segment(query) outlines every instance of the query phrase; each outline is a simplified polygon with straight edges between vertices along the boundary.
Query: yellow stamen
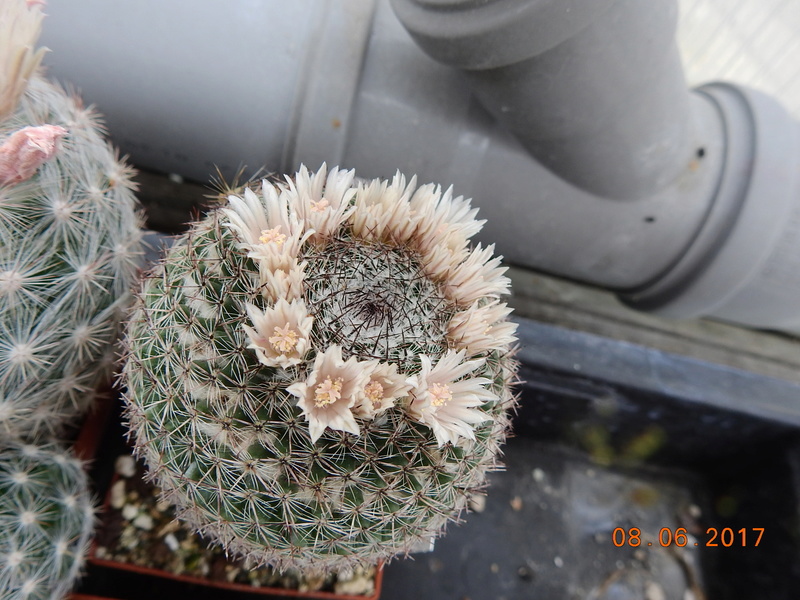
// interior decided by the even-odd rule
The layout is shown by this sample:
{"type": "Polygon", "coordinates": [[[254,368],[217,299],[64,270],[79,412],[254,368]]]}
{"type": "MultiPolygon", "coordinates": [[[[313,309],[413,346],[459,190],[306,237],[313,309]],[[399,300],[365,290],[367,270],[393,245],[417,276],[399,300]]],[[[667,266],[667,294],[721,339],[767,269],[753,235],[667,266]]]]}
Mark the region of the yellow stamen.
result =
{"type": "Polygon", "coordinates": [[[289,324],[287,324],[282,328],[275,326],[273,331],[274,335],[268,339],[269,342],[276,351],[285,354],[293,350],[297,345],[299,336],[297,332],[291,328],[289,324]]]}
{"type": "Polygon", "coordinates": [[[324,198],[318,201],[311,201],[311,212],[319,213],[328,208],[329,204],[327,199],[324,198]]]}
{"type": "Polygon", "coordinates": [[[365,394],[375,408],[378,408],[384,398],[384,388],[378,381],[372,380],[365,388],[365,394]]]}
{"type": "Polygon", "coordinates": [[[333,403],[340,399],[343,382],[342,378],[338,377],[333,381],[329,375],[321,384],[317,385],[315,392],[315,405],[320,408],[333,403]]]}
{"type": "Polygon", "coordinates": [[[287,237],[285,234],[280,233],[280,226],[275,226],[277,227],[267,230],[263,230],[259,239],[259,241],[263,244],[275,243],[279,248],[281,248],[287,237]]]}
{"type": "Polygon", "coordinates": [[[432,405],[437,407],[445,405],[453,398],[451,390],[447,384],[434,383],[428,388],[428,392],[431,397],[431,401],[432,405]]]}

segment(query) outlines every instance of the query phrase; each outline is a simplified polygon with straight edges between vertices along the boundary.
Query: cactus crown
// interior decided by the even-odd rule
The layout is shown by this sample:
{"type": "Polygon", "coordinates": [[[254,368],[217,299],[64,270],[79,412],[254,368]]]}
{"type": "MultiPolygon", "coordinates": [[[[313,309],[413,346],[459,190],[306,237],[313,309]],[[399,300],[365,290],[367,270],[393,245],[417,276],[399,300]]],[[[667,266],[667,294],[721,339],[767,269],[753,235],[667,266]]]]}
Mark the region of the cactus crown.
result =
{"type": "Polygon", "coordinates": [[[418,188],[398,174],[392,182],[354,183],[354,173],[323,168],[314,175],[304,169],[284,183],[264,183],[262,197],[247,189],[175,242],[163,263],[146,279],[128,328],[125,372],[129,424],[140,455],[185,520],[229,549],[280,568],[330,569],[389,558],[428,543],[449,520],[455,519],[493,466],[507,428],[514,364],[511,355],[515,326],[505,320],[510,310],[498,300],[508,283],[491,248],[469,248],[467,239],[481,227],[469,202],[431,185],[418,188]]]}
{"type": "Polygon", "coordinates": [[[417,368],[419,354],[439,355],[446,346],[447,323],[453,312],[438,287],[425,274],[417,258],[409,250],[378,242],[368,245],[350,236],[342,236],[330,240],[327,244],[309,248],[303,255],[308,264],[305,270],[303,299],[315,324],[311,332],[312,347],[324,349],[334,344],[341,346],[344,358],[355,356],[361,360],[372,359],[397,364],[402,372],[412,372],[417,368]]]}
{"type": "Polygon", "coordinates": [[[80,571],[94,524],[94,512],[88,492],[88,481],[80,463],[55,445],[34,446],[5,442],[0,449],[0,566],[0,597],[9,600],[59,600],[69,591],[80,571]]]}

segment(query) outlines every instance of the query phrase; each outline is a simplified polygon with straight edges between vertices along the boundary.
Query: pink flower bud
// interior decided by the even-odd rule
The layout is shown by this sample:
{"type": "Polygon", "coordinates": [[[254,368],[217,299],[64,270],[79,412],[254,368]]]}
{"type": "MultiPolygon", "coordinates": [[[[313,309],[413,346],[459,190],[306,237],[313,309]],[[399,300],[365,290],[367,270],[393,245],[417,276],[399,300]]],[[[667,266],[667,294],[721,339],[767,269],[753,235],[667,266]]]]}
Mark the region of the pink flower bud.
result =
{"type": "Polygon", "coordinates": [[[42,164],[54,156],[57,151],[57,141],[66,134],[67,130],[61,126],[45,125],[37,127],[26,127],[17,131],[7,138],[0,147],[0,185],[15,184],[29,179],[42,164]]]}

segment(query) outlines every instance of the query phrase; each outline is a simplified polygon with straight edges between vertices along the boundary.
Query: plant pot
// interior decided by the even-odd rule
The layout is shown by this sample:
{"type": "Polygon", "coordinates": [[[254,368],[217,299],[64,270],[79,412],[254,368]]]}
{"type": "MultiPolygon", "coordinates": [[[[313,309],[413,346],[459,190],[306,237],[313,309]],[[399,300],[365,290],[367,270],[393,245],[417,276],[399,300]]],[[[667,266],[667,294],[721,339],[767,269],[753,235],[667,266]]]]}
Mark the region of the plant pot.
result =
{"type": "MultiPolygon", "coordinates": [[[[130,456],[130,451],[121,434],[120,401],[116,397],[105,399],[87,419],[75,444],[76,455],[92,463],[92,479],[103,500],[98,529],[87,559],[89,573],[81,585],[80,591],[117,594],[123,586],[126,591],[122,598],[205,597],[199,590],[206,589],[209,598],[218,598],[221,590],[225,590],[226,598],[251,598],[258,596],[336,600],[377,600],[380,595],[383,572],[382,565],[375,570],[371,594],[337,593],[331,590],[312,589],[322,581],[307,580],[308,591],[274,585],[273,581],[277,579],[290,584],[292,579],[278,576],[267,569],[260,570],[261,580],[270,583],[254,585],[241,580],[255,572],[239,562],[226,560],[223,551],[210,548],[194,533],[181,527],[168,505],[158,502],[156,488],[144,480],[144,467],[131,458],[122,460],[126,477],[119,473],[118,457],[130,456]],[[206,572],[208,577],[196,572],[175,573],[155,566],[158,561],[174,562],[179,553],[187,560],[178,559],[179,569],[185,565],[206,572]],[[139,542],[130,546],[132,532],[153,542],[146,550],[140,550],[139,542]],[[129,552],[135,559],[153,561],[153,565],[134,564],[118,557],[129,552]],[[131,548],[125,549],[120,541],[124,536],[131,548]],[[124,490],[124,504],[120,504],[119,491],[124,490]],[[134,516],[131,512],[137,505],[139,512],[134,516]],[[223,575],[233,580],[219,579],[223,575]],[[116,544],[112,550],[109,542],[116,544]]],[[[325,586],[347,586],[347,582],[325,580],[325,586]]],[[[70,600],[88,600],[93,597],[78,594],[70,600]]]]}

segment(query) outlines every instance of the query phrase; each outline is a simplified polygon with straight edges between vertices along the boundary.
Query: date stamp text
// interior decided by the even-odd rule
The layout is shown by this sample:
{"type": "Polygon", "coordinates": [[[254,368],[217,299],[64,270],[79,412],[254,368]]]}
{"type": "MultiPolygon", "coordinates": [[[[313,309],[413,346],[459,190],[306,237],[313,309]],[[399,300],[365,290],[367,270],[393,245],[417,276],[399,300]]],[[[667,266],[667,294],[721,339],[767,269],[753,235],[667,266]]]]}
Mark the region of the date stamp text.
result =
{"type": "Polygon", "coordinates": [[[661,528],[656,538],[657,542],[646,541],[640,529],[635,527],[626,528],[616,527],[612,534],[612,543],[617,547],[628,546],[632,547],[660,545],[662,547],[676,546],[680,547],[691,546],[718,547],[758,547],[761,542],[765,529],[756,527],[739,529],[727,528],[718,529],[712,526],[705,531],[706,539],[695,541],[685,528],[661,528]]]}

